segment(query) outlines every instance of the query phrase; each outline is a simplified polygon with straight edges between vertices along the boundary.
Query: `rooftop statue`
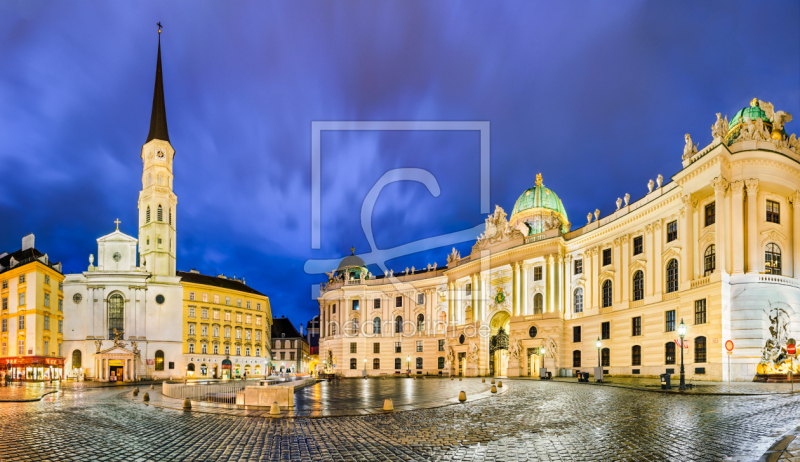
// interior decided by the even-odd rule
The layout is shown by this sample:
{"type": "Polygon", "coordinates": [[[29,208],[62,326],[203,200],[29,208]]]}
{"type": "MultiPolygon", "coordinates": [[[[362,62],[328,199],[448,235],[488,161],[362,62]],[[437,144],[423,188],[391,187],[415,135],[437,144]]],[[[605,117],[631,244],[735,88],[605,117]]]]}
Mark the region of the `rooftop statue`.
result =
{"type": "Polygon", "coordinates": [[[685,136],[685,144],[682,159],[684,160],[690,158],[697,153],[697,145],[693,143],[690,134],[686,133],[685,136]]]}

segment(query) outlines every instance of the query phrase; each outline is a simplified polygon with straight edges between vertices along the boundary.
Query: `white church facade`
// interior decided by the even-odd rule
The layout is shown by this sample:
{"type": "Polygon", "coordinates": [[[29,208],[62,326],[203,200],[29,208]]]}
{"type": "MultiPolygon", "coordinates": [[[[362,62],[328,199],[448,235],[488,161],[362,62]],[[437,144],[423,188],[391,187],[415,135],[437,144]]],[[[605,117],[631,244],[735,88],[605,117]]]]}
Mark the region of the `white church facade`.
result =
{"type": "Polygon", "coordinates": [[[728,121],[718,115],[709,145],[698,151],[687,134],[681,169],[665,184],[662,177],[649,181],[647,195],[633,202],[619,198],[616,212],[601,218],[599,210],[589,214],[585,226],[574,229],[559,198],[538,175],[535,185],[521,194],[509,218],[500,206],[486,221],[486,232],[478,238],[469,255],[461,256],[454,249],[445,266],[428,265],[426,269],[372,276],[358,255],[347,256],[322,287],[319,300],[321,325],[320,362],[326,371],[348,376],[412,373],[475,376],[538,376],[542,367],[555,374],[570,375],[576,371],[591,372],[597,366],[614,376],[655,376],[667,372],[678,373],[682,346],[687,378],[699,380],[752,380],[758,375],[800,372],[796,358],[787,356],[786,347],[800,331],[800,142],[782,127],[792,117],[762,101],[755,100],[728,121]],[[688,330],[681,346],[678,333],[682,321],[688,330]],[[735,346],[729,361],[725,343],[730,339],[735,346]]]}

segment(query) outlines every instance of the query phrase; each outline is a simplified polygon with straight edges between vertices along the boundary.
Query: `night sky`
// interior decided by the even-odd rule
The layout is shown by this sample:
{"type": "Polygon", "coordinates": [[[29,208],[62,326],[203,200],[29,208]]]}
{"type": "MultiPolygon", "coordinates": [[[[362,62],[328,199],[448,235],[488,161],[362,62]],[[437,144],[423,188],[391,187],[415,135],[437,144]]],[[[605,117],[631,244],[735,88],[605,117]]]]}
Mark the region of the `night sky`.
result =
{"type": "MultiPolygon", "coordinates": [[[[392,183],[382,190],[371,218],[376,247],[384,249],[481,225],[479,132],[324,132],[321,141],[321,249],[311,247],[311,121],[489,121],[491,129],[491,201],[510,213],[518,196],[534,184],[538,172],[563,201],[574,229],[584,226],[586,214],[600,208],[602,217],[616,209],[615,200],[628,192],[634,202],[647,192],[647,181],[662,173],[667,180],[680,170],[685,132],[703,147],[709,143],[716,111],[731,117],[755,96],[800,119],[800,1],[739,2],[608,2],[295,1],[287,2],[56,2],[0,1],[0,251],[17,251],[24,233],[36,234],[36,247],[64,263],[64,273],[84,271],[99,237],[113,231],[117,217],[124,233],[137,236],[137,197],[141,186],[141,147],[148,133],[156,61],[157,21],[163,22],[162,49],[165,95],[170,138],[176,151],[174,189],[177,195],[178,269],[246,277],[247,283],[270,297],[273,313],[303,324],[319,311],[311,287],[326,277],[305,273],[306,261],[371,251],[359,218],[364,197],[382,175],[394,168],[421,168],[433,174],[441,190],[436,198],[419,182],[392,183]]],[[[393,259],[387,265],[398,273],[408,266],[445,265],[449,246],[393,259]]],[[[786,124],[787,133],[800,132],[800,120],[786,124]]],[[[466,255],[474,242],[463,242],[455,246],[466,255]]]]}

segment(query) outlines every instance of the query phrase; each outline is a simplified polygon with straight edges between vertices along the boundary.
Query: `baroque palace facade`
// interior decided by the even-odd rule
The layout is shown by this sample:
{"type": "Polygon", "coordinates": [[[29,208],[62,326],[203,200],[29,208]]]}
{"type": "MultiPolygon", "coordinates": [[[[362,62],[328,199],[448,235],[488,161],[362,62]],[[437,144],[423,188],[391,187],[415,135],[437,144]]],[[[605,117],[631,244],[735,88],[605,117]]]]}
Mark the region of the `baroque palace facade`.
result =
{"type": "Polygon", "coordinates": [[[629,204],[629,195],[617,200],[617,211],[601,219],[599,209],[587,216],[587,225],[573,231],[563,204],[538,174],[536,184],[519,197],[510,217],[498,206],[468,256],[461,257],[453,248],[445,266],[428,265],[426,269],[372,276],[359,256],[347,256],[322,287],[319,303],[321,324],[320,359],[325,370],[348,376],[412,373],[476,376],[538,376],[541,366],[554,373],[590,372],[600,363],[608,375],[649,376],[679,371],[681,347],[677,329],[682,321],[688,327],[683,346],[687,378],[699,380],[753,380],[757,374],[798,370],[797,360],[787,356],[785,347],[800,330],[800,141],[783,130],[791,116],[755,99],[729,121],[718,113],[710,144],[699,151],[687,133],[681,168],[666,185],[660,175],[643,198],[629,204]],[[730,358],[726,353],[727,339],[736,345],[730,358]]]}

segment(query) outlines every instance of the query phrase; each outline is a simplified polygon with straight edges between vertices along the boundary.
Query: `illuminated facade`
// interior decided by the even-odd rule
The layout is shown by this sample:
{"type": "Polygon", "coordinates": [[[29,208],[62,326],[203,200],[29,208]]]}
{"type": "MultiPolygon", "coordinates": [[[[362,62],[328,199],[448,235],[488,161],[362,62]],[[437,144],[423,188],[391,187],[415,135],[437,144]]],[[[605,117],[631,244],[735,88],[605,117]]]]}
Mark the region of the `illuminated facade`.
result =
{"type": "Polygon", "coordinates": [[[795,135],[789,136],[782,127],[792,116],[756,99],[728,121],[719,115],[712,129],[712,143],[698,151],[687,134],[681,169],[665,184],[661,176],[648,182],[648,193],[632,203],[628,194],[616,201],[616,211],[602,218],[598,209],[587,216],[587,224],[575,230],[558,196],[538,176],[535,185],[520,196],[509,219],[500,206],[486,219],[486,230],[464,258],[453,249],[445,265],[372,276],[359,256],[346,257],[323,287],[319,298],[321,325],[320,358],[344,376],[360,376],[365,366],[369,375],[406,373],[467,375],[537,376],[542,366],[555,374],[570,374],[575,370],[590,372],[599,364],[614,376],[652,376],[680,369],[680,347],[677,328],[682,320],[688,327],[683,349],[688,378],[702,380],[751,380],[766,368],[758,365],[768,354],[771,325],[784,325],[783,342],[800,334],[800,143],[795,135]],[[736,343],[729,370],[724,343],[731,338],[736,343]]]}

